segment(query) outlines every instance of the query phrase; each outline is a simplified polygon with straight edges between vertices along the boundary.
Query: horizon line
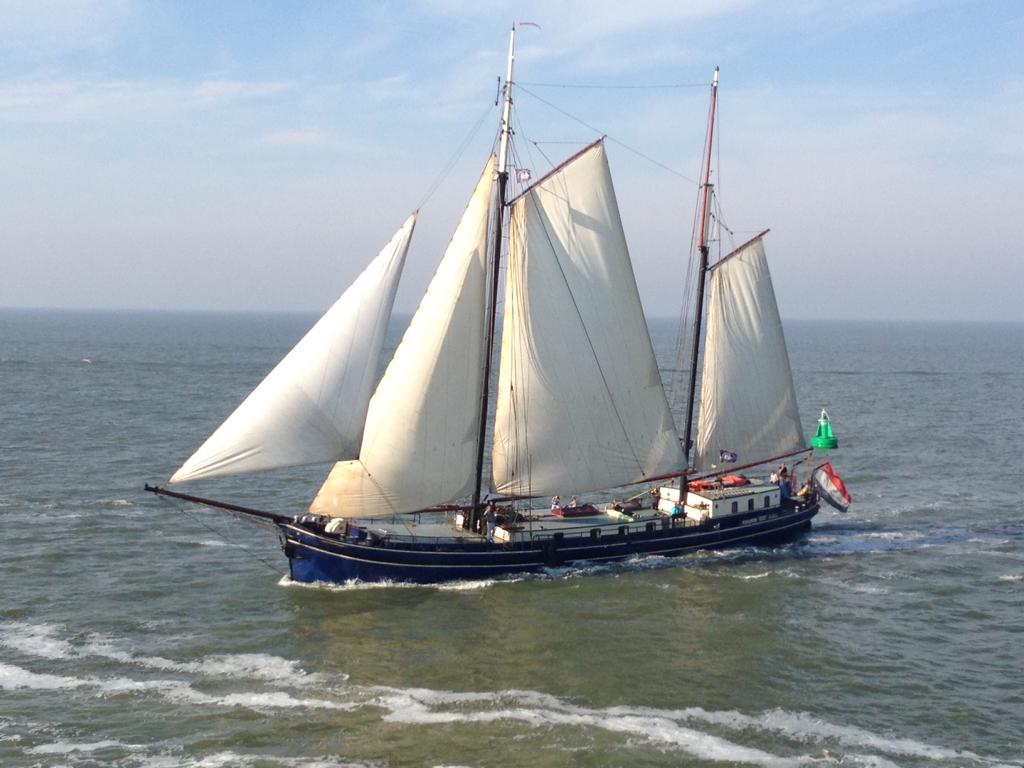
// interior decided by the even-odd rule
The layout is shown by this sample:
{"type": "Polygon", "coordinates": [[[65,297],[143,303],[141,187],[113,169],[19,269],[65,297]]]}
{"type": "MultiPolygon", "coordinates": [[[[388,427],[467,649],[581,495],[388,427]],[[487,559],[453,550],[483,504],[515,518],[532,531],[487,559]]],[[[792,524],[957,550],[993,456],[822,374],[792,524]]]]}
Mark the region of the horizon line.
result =
{"type": "MultiPolygon", "coordinates": [[[[320,317],[324,311],[308,309],[240,309],[205,308],[102,307],[86,307],[16,306],[0,305],[0,312],[100,313],[114,314],[123,313],[186,315],[225,315],[301,316],[320,317]]],[[[783,316],[783,321],[831,323],[835,322],[868,323],[986,324],[1024,324],[1024,319],[963,318],[959,319],[916,317],[837,317],[783,316]]],[[[678,315],[659,315],[644,313],[646,320],[679,321],[678,315]]],[[[415,310],[409,311],[393,311],[392,316],[411,317],[415,310]]]]}

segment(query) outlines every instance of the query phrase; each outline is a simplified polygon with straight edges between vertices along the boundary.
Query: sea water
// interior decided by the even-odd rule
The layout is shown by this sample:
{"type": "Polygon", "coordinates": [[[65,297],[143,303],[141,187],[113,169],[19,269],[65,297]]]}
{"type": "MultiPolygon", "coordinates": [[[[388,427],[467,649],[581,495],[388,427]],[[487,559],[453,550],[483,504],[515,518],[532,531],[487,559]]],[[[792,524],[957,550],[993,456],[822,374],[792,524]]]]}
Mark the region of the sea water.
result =
{"type": "MultiPolygon", "coordinates": [[[[786,331],[807,436],[823,406],[829,410],[841,447],[831,457],[856,500],[846,516],[825,508],[807,538],[790,546],[552,570],[533,577],[432,586],[307,587],[290,583],[275,531],[217,513],[162,501],[142,491],[143,482],[164,482],[312,323],[309,316],[1,311],[0,336],[0,766],[148,767],[528,766],[1024,766],[1024,407],[1024,326],[787,322],[786,331]]],[[[193,484],[194,491],[283,513],[302,510],[326,472],[318,466],[193,484]]],[[[674,324],[653,322],[654,340],[670,381],[674,324]]]]}

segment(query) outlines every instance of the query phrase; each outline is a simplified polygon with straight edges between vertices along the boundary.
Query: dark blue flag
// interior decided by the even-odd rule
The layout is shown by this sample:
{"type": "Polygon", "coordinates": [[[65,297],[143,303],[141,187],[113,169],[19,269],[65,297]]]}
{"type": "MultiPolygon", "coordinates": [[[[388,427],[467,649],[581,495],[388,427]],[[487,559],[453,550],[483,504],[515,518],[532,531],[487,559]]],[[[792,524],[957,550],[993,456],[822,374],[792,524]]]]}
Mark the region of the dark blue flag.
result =
{"type": "Polygon", "coordinates": [[[733,463],[737,462],[738,458],[737,453],[729,451],[724,450],[720,450],[720,463],[733,463]]]}

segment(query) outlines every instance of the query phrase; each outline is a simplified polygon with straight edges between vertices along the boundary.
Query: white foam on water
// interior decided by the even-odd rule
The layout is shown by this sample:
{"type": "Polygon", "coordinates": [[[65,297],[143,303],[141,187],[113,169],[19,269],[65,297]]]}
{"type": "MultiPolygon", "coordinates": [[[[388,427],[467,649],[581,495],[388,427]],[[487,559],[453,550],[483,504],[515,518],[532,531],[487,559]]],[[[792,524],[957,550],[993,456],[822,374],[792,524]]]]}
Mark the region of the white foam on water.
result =
{"type": "Polygon", "coordinates": [[[887,587],[878,585],[874,585],[851,581],[845,581],[835,578],[830,578],[816,577],[811,580],[815,583],[822,584],[831,587],[837,588],[844,591],[860,594],[877,595],[884,595],[889,594],[891,590],[887,587]]]}
{"type": "Polygon", "coordinates": [[[14,621],[0,622],[0,645],[25,654],[51,659],[65,659],[73,657],[75,653],[73,646],[67,641],[56,636],[59,630],[55,625],[45,624],[32,624],[14,621]]]}
{"type": "Polygon", "coordinates": [[[521,579],[561,579],[565,580],[598,575],[614,575],[663,570],[667,568],[682,567],[693,564],[687,557],[668,557],[660,555],[633,555],[624,560],[604,562],[589,562],[585,561],[556,567],[546,567],[540,572],[524,575],[521,579]]]}
{"type": "Polygon", "coordinates": [[[690,718],[739,730],[749,729],[774,732],[799,741],[819,743],[831,741],[849,747],[874,749],[887,754],[936,760],[966,760],[991,762],[971,752],[932,745],[910,739],[879,735],[867,730],[853,726],[834,725],[807,713],[786,711],[779,709],[752,716],[733,711],[723,712],[708,712],[698,708],[687,711],[690,718]]]}
{"type": "Polygon", "coordinates": [[[878,539],[889,541],[909,541],[920,540],[926,536],[923,532],[917,531],[895,530],[897,531],[865,531],[859,534],[861,538],[878,539]]]}
{"type": "Polygon", "coordinates": [[[838,543],[841,539],[837,536],[827,535],[820,532],[820,529],[813,529],[806,540],[818,544],[829,544],[838,543]]]}
{"type": "Polygon", "coordinates": [[[353,710],[357,704],[312,698],[297,698],[283,691],[257,692],[240,692],[217,695],[207,694],[193,688],[189,683],[175,680],[154,680],[144,681],[121,677],[109,678],[86,677],[82,678],[37,673],[12,665],[0,663],[0,690],[41,690],[60,691],[91,688],[104,696],[114,696],[129,693],[156,693],[174,702],[208,706],[243,707],[258,711],[285,709],[353,710]]]}
{"type": "Polygon", "coordinates": [[[191,756],[162,754],[134,756],[132,764],[142,768],[245,768],[249,766],[279,766],[283,768],[371,768],[371,766],[355,763],[338,758],[324,756],[299,758],[257,754],[246,754],[228,750],[201,756],[191,756]]]}
{"type": "Polygon", "coordinates": [[[257,654],[224,654],[211,656],[201,661],[184,664],[188,671],[209,675],[271,681],[281,681],[312,677],[300,668],[298,662],[269,654],[259,653],[257,654]]]}
{"type": "Polygon", "coordinates": [[[351,711],[357,708],[358,704],[334,702],[321,699],[297,698],[279,690],[278,692],[268,692],[236,693],[217,698],[212,702],[224,706],[240,706],[259,711],[260,710],[288,709],[293,708],[331,710],[351,711]]]}
{"type": "Polygon", "coordinates": [[[998,581],[1015,582],[1019,582],[1024,581],[1024,574],[1003,574],[998,577],[998,581]]]}
{"type": "Polygon", "coordinates": [[[772,577],[790,579],[804,579],[802,574],[790,568],[771,568],[768,570],[750,574],[745,574],[739,573],[734,570],[724,571],[715,570],[710,573],[725,578],[747,581],[754,581],[772,577]]]}
{"type": "MultiPolygon", "coordinates": [[[[417,725],[512,721],[542,729],[557,724],[624,734],[664,748],[677,749],[701,759],[779,767],[807,761],[833,760],[835,753],[845,754],[843,759],[868,768],[891,768],[890,757],[993,766],[997,761],[976,754],[891,735],[882,735],[854,726],[835,725],[807,713],[777,709],[753,715],[732,711],[709,712],[698,707],[678,710],[623,706],[600,709],[579,706],[551,694],[529,691],[466,692],[377,686],[336,688],[335,677],[305,673],[295,661],[267,654],[221,654],[186,663],[120,650],[110,639],[93,638],[79,647],[59,637],[55,626],[8,622],[2,625],[4,642],[46,659],[69,659],[96,656],[152,669],[237,681],[260,681],[280,685],[298,679],[305,687],[318,685],[319,695],[310,697],[279,690],[206,693],[193,687],[192,681],[78,677],[33,672],[11,664],[0,663],[0,690],[64,690],[92,689],[102,696],[152,693],[175,702],[200,706],[241,707],[256,711],[307,710],[349,711],[367,706],[384,708],[384,721],[417,725]],[[725,738],[722,729],[739,733],[775,734],[795,743],[789,749],[799,751],[799,745],[815,745],[824,755],[777,755],[725,738]],[[713,733],[698,725],[713,726],[713,733]]],[[[1024,763],[1004,763],[1007,768],[1024,768],[1024,763]]],[[[747,575],[758,579],[777,572],[747,575]]],[[[1024,575],[1007,573],[1018,582],[1024,575]]]]}
{"type": "Polygon", "coordinates": [[[874,755],[850,754],[844,756],[844,760],[848,760],[856,765],[866,768],[902,768],[901,766],[887,759],[874,755]]]}
{"type": "Polygon", "coordinates": [[[487,579],[471,581],[472,580],[443,583],[436,585],[437,591],[465,592],[478,591],[483,590],[501,583],[509,583],[523,581],[522,578],[508,579],[487,579]]]}
{"type": "Polygon", "coordinates": [[[640,737],[649,743],[679,749],[701,759],[755,764],[775,767],[835,760],[837,752],[846,760],[871,768],[893,768],[892,758],[913,758],[957,765],[975,764],[992,768],[1023,768],[1024,762],[1007,762],[981,756],[970,751],[939,746],[900,736],[881,735],[859,727],[833,724],[807,713],[776,709],[753,716],[734,711],[713,712],[698,708],[675,710],[621,706],[598,709],[578,706],[546,693],[511,690],[487,693],[377,687],[366,689],[377,693],[372,702],[386,710],[385,721],[419,725],[513,721],[545,729],[554,724],[593,728],[640,737]],[[823,750],[823,754],[786,756],[772,754],[693,727],[696,722],[740,733],[775,734],[804,747],[811,745],[823,750]],[[863,754],[863,749],[876,754],[863,754]]]}
{"type": "Polygon", "coordinates": [[[340,584],[324,582],[307,583],[295,581],[285,574],[278,582],[278,586],[305,588],[331,592],[345,592],[371,590],[411,589],[462,592],[478,591],[500,584],[514,583],[526,580],[529,576],[512,576],[504,578],[453,581],[430,584],[423,584],[386,580],[375,582],[365,582],[358,580],[350,580],[340,584]]]}
{"type": "Polygon", "coordinates": [[[93,656],[162,671],[168,671],[217,677],[238,678],[247,680],[256,679],[267,681],[285,681],[301,679],[305,683],[316,677],[303,671],[297,662],[273,655],[261,653],[247,654],[217,654],[192,662],[180,662],[157,656],[140,655],[120,649],[110,639],[94,636],[78,650],[77,656],[93,656]]]}
{"type": "Polygon", "coordinates": [[[113,740],[104,740],[90,743],[57,742],[50,744],[39,745],[25,750],[26,754],[67,755],[74,753],[88,753],[108,749],[119,749],[127,751],[133,751],[138,748],[113,740]]]}
{"type": "Polygon", "coordinates": [[[89,681],[77,678],[43,673],[35,673],[17,666],[0,662],[0,690],[16,690],[20,689],[41,690],[68,690],[89,685],[89,681]]]}
{"type": "Polygon", "coordinates": [[[381,589],[412,589],[425,588],[426,585],[413,584],[404,582],[394,582],[387,580],[376,582],[364,582],[357,580],[350,580],[343,583],[317,582],[310,583],[292,580],[289,575],[285,575],[277,582],[278,586],[298,588],[332,592],[342,592],[381,589]]]}
{"type": "Polygon", "coordinates": [[[153,692],[173,702],[193,705],[249,709],[259,712],[294,709],[351,711],[357,707],[355,703],[334,701],[318,698],[299,698],[283,691],[245,691],[213,695],[200,691],[187,682],[172,680],[138,681],[125,678],[96,681],[96,686],[102,694],[113,695],[129,692],[153,692]]]}
{"type": "Polygon", "coordinates": [[[657,745],[675,747],[700,759],[759,765],[777,768],[801,765],[806,758],[785,758],[754,748],[743,746],[714,735],[683,726],[669,718],[610,714],[606,711],[563,706],[551,709],[531,707],[514,707],[473,711],[432,709],[439,702],[465,701],[464,695],[441,692],[425,692],[420,689],[380,696],[377,703],[390,711],[382,718],[388,722],[424,725],[455,723],[482,723],[511,720],[542,728],[558,725],[593,728],[635,737],[639,736],[657,745]]]}

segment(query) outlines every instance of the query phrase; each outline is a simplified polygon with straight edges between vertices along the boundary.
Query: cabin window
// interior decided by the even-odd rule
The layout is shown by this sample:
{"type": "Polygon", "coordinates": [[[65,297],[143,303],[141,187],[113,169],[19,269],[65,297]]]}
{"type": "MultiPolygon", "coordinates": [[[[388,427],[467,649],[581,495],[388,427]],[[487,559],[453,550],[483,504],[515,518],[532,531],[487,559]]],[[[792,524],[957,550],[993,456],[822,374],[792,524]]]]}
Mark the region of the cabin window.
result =
{"type": "Polygon", "coordinates": [[[733,514],[737,513],[738,511],[738,501],[733,501],[731,505],[731,510],[733,514]]]}
{"type": "Polygon", "coordinates": [[[748,511],[753,511],[755,507],[755,503],[753,498],[749,498],[751,499],[748,499],[748,511]]]}
{"type": "Polygon", "coordinates": [[[770,500],[770,496],[766,495],[765,497],[764,495],[764,500],[763,504],[764,508],[769,508],[771,505],[770,500]]]}

